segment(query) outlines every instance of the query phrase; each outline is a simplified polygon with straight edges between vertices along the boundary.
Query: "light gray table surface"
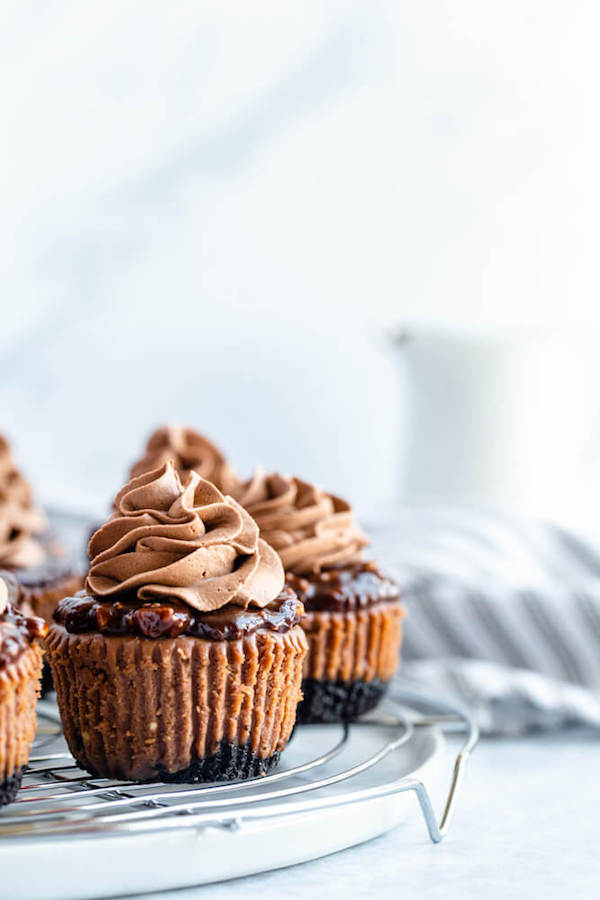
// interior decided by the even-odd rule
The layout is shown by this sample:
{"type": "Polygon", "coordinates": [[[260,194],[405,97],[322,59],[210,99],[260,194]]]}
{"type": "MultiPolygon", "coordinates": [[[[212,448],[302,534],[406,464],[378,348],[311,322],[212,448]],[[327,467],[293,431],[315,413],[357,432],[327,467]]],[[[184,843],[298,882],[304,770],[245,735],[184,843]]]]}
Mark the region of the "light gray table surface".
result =
{"type": "Polygon", "coordinates": [[[600,897],[600,851],[598,847],[598,812],[600,808],[600,744],[597,737],[573,735],[554,737],[542,736],[520,740],[482,741],[473,756],[451,829],[443,844],[432,846],[417,814],[399,828],[365,844],[313,862],[206,887],[151,895],[154,900],[249,898],[279,898],[418,897],[422,900],[509,900],[513,898],[586,900],[600,897]]]}

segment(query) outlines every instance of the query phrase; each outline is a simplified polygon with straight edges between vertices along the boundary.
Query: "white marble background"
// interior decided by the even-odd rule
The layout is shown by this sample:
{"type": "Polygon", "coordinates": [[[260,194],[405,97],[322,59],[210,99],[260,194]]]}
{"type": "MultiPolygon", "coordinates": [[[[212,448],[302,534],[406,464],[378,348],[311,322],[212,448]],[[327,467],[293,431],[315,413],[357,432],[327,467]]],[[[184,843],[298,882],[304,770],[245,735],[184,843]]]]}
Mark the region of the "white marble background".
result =
{"type": "Polygon", "coordinates": [[[0,427],[13,437],[20,459],[47,499],[103,506],[150,427],[166,418],[188,420],[220,440],[244,473],[256,460],[303,474],[354,498],[362,509],[382,501],[396,490],[400,398],[388,332],[402,323],[497,330],[523,324],[595,323],[599,284],[598,211],[600,207],[597,38],[600,16],[597,3],[518,0],[489,5],[471,0],[408,2],[170,2],[5,0],[0,35],[0,82],[2,86],[0,427]]]}

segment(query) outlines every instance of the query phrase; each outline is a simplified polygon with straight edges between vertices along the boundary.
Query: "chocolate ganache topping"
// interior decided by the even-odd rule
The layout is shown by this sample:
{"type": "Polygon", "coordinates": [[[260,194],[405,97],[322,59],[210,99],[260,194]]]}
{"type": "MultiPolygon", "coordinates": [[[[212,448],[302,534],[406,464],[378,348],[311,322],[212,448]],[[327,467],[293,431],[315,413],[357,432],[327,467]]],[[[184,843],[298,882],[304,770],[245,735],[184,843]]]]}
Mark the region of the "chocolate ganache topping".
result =
{"type": "Polygon", "coordinates": [[[45,552],[36,536],[42,532],[46,524],[44,515],[34,504],[29,484],[15,466],[8,443],[4,437],[0,436],[0,566],[11,568],[24,568],[38,565],[44,560],[45,552]]]}
{"type": "Polygon", "coordinates": [[[179,602],[152,602],[144,603],[134,600],[103,602],[93,597],[86,596],[83,591],[73,597],[62,599],[54,615],[54,619],[71,633],[82,633],[98,631],[108,635],[138,634],[149,638],[176,637],[182,634],[212,640],[235,640],[259,630],[285,632],[301,621],[305,609],[292,588],[285,587],[274,601],[261,609],[243,609],[231,606],[209,613],[198,612],[179,602]]]}
{"type": "Polygon", "coordinates": [[[225,494],[230,494],[237,481],[232,469],[219,449],[210,441],[192,428],[175,425],[167,425],[156,430],[147,441],[144,457],[132,466],[130,473],[130,479],[149,471],[153,471],[172,458],[175,466],[182,479],[191,470],[195,471],[202,477],[213,483],[225,494]]]}
{"type": "Polygon", "coordinates": [[[91,562],[86,584],[87,591],[95,597],[118,600],[127,593],[135,592],[141,601],[175,599],[201,612],[210,612],[230,604],[241,608],[264,607],[278,596],[284,584],[284,573],[280,559],[271,547],[259,537],[258,525],[232,497],[226,497],[212,484],[193,471],[189,472],[183,483],[170,459],[160,467],[131,480],[115,497],[115,513],[91,538],[89,548],[91,562]]]}
{"type": "Polygon", "coordinates": [[[361,550],[369,542],[356,523],[350,505],[345,501],[297,478],[286,477],[279,474],[267,475],[258,469],[251,479],[236,490],[236,497],[258,524],[262,536],[279,554],[285,570],[299,575],[319,572],[330,567],[350,564],[362,560],[361,550]]]}

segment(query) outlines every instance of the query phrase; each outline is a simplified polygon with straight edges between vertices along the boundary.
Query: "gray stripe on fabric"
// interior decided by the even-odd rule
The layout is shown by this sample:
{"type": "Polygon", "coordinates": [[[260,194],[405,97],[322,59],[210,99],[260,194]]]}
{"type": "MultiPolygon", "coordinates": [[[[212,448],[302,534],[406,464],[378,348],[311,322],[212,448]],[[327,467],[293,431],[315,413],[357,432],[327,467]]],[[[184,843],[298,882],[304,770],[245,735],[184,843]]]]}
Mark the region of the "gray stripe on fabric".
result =
{"type": "Polygon", "coordinates": [[[532,592],[520,591],[519,595],[523,600],[524,606],[531,620],[536,626],[539,633],[546,641],[549,647],[553,651],[566,679],[572,683],[585,684],[585,674],[579,664],[578,658],[562,635],[549,615],[542,601],[532,592]]]}
{"type": "Polygon", "coordinates": [[[497,603],[483,593],[469,594],[469,602],[473,611],[485,629],[490,638],[496,645],[507,663],[517,668],[528,668],[531,664],[531,657],[524,652],[511,630],[507,620],[498,612],[497,603]]]}
{"type": "Polygon", "coordinates": [[[578,538],[577,536],[557,527],[552,527],[555,536],[571,556],[575,558],[579,564],[585,568],[587,573],[595,577],[600,577],[600,558],[591,547],[578,538]]]}
{"type": "Polygon", "coordinates": [[[584,626],[591,634],[590,636],[598,642],[599,647],[598,651],[600,655],[600,610],[598,607],[598,603],[593,600],[587,594],[577,593],[573,595],[575,599],[576,605],[584,622],[584,626]]]}
{"type": "Polygon", "coordinates": [[[436,658],[446,654],[446,644],[444,636],[432,621],[424,606],[423,599],[428,597],[429,592],[428,579],[422,578],[417,582],[413,582],[409,591],[405,592],[404,599],[407,611],[404,629],[404,641],[403,654],[405,660],[436,658]]]}
{"type": "Polygon", "coordinates": [[[576,607],[582,620],[586,636],[591,645],[591,651],[593,658],[599,660],[599,662],[596,672],[600,669],[600,602],[585,594],[581,593],[573,593],[576,607]]]}
{"type": "Polygon", "coordinates": [[[403,597],[406,610],[406,616],[403,622],[402,656],[404,660],[424,658],[429,658],[436,655],[432,643],[429,624],[424,616],[419,611],[418,606],[412,598],[403,597]]]}
{"type": "Polygon", "coordinates": [[[442,611],[444,604],[433,596],[427,585],[421,592],[418,600],[424,613],[436,629],[438,635],[443,643],[448,647],[449,655],[473,657],[473,646],[463,638],[449,617],[442,611]]]}

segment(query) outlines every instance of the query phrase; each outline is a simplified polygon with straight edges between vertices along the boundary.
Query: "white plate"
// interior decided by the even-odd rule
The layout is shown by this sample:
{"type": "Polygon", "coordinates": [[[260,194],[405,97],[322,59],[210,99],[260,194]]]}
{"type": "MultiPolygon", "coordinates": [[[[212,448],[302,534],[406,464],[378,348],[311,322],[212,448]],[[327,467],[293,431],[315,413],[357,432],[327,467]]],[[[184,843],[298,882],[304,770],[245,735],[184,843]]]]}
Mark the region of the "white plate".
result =
{"type": "MultiPolygon", "coordinates": [[[[412,792],[372,797],[372,790],[389,786],[405,775],[428,780],[438,768],[443,747],[443,737],[437,729],[428,726],[417,728],[409,741],[368,770],[336,785],[276,801],[262,801],[259,797],[274,786],[257,785],[250,817],[248,808],[231,813],[229,826],[166,827],[148,832],[71,835],[56,837],[2,837],[0,841],[0,897],[54,900],[97,898],[194,886],[260,872],[314,859],[371,839],[416,814],[419,806],[412,792]],[[316,799],[321,803],[318,809],[301,809],[313,805],[316,799]]],[[[298,785],[339,772],[367,758],[400,732],[382,725],[352,725],[349,738],[340,755],[315,771],[278,782],[277,787],[298,785]]],[[[299,726],[282,759],[281,768],[296,766],[328,750],[343,733],[340,726],[299,726]]],[[[0,814],[0,821],[15,809],[14,804],[0,814]]]]}

